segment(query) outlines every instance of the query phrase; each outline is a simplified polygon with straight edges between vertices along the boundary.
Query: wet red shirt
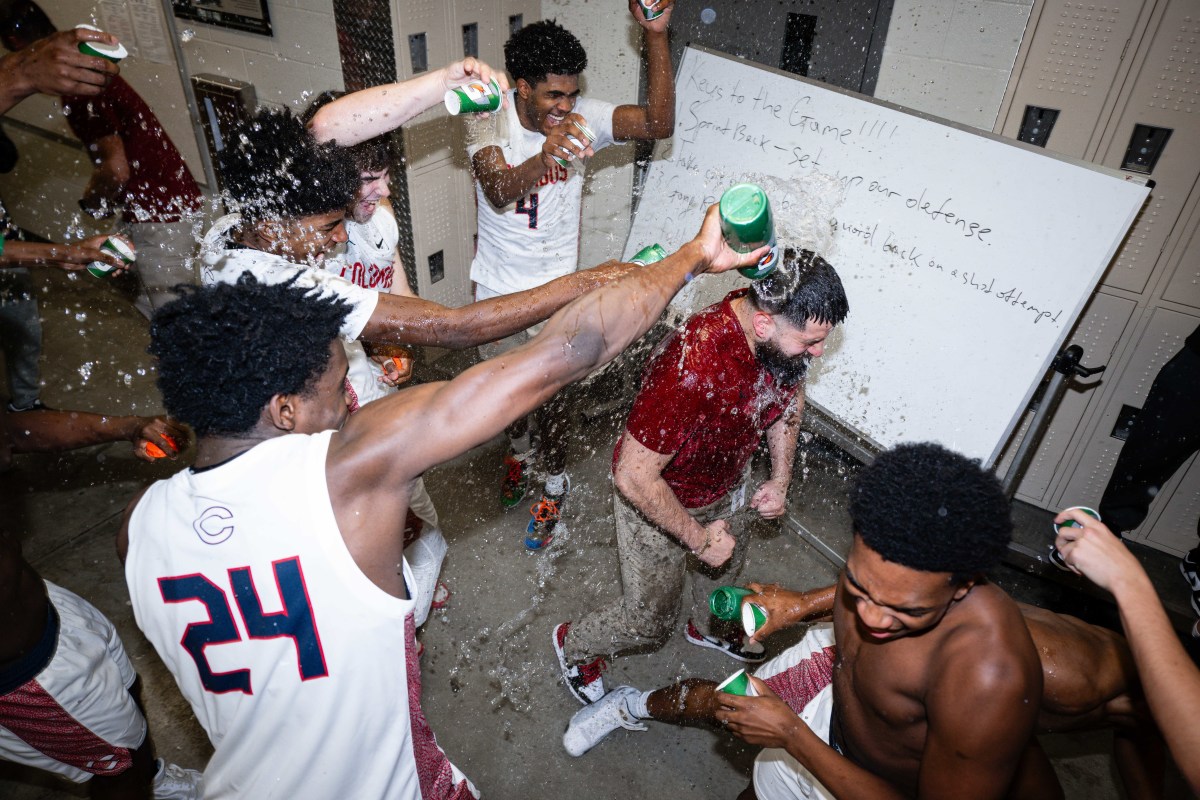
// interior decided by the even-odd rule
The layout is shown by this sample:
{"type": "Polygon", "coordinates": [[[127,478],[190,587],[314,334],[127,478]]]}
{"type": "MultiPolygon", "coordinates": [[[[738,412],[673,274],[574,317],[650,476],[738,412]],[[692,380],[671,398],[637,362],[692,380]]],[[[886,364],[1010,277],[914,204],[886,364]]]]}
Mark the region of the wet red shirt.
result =
{"type": "MultiPolygon", "coordinates": [[[[795,396],[798,386],[781,386],[754,358],[743,330],[729,303],[745,294],[745,289],[730,293],[721,302],[701,310],[661,344],[644,371],[642,385],[627,421],[626,429],[642,445],[660,454],[676,454],[661,474],[684,507],[697,508],[714,502],[736,486],[765,431],[782,416],[795,396]]],[[[614,471],[620,455],[620,441],[613,455],[614,471]]]]}
{"type": "Polygon", "coordinates": [[[103,93],[95,97],[63,97],[64,111],[72,131],[86,146],[115,133],[122,141],[130,172],[122,202],[125,220],[131,222],[176,222],[185,214],[201,209],[200,190],[182,157],[149,107],[127,82],[117,75],[103,93]]]}

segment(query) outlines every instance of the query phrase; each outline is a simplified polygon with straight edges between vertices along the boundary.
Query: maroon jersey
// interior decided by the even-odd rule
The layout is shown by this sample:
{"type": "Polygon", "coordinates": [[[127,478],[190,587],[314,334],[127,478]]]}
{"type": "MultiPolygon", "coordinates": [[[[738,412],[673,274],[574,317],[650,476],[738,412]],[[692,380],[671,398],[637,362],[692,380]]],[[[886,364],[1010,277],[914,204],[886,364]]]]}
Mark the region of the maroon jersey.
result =
{"type": "Polygon", "coordinates": [[[84,144],[89,146],[110,134],[120,136],[131,173],[120,202],[124,209],[124,220],[130,222],[177,222],[184,215],[201,209],[201,192],[187,166],[150,108],[125,80],[117,76],[103,93],[95,97],[63,97],[64,112],[71,128],[84,144]]]}
{"type": "MultiPolygon", "coordinates": [[[[783,415],[795,396],[798,387],[781,385],[756,359],[729,303],[745,294],[745,289],[730,293],[723,300],[696,313],[658,348],[645,370],[641,388],[626,423],[627,430],[640,444],[660,454],[676,454],[661,474],[683,507],[696,508],[713,503],[737,485],[764,432],[783,415]]],[[[619,441],[613,457],[614,470],[620,454],[619,441]]]]}

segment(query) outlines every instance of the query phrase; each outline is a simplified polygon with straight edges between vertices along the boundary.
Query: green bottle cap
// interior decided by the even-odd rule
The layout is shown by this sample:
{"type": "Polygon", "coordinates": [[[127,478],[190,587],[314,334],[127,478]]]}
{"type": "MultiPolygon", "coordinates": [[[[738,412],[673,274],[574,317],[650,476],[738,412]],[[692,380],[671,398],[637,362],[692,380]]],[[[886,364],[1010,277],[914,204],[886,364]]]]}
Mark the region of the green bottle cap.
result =
{"type": "Polygon", "coordinates": [[[740,620],[740,608],[745,597],[754,593],[750,590],[739,587],[729,586],[723,586],[716,589],[710,594],[709,601],[710,612],[717,618],[730,621],[740,620]]]}

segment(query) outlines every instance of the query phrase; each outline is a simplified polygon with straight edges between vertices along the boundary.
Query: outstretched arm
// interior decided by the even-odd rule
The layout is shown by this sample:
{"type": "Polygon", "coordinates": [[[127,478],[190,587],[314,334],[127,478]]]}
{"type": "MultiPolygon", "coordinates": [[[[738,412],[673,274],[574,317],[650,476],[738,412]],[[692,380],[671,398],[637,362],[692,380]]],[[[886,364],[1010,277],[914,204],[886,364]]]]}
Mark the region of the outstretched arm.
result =
{"type": "Polygon", "coordinates": [[[78,411],[62,411],[40,410],[35,411],[8,413],[6,419],[5,444],[15,453],[58,452],[92,445],[124,440],[134,443],[149,442],[161,448],[170,458],[174,458],[177,452],[188,439],[187,429],[164,417],[114,416],[78,411]]]}
{"type": "Polygon", "coordinates": [[[474,80],[487,82],[495,78],[504,93],[508,90],[507,77],[501,72],[494,71],[487,64],[474,58],[467,58],[403,82],[380,85],[346,95],[321,108],[308,125],[314,136],[320,142],[336,141],[340,146],[352,146],[395,129],[441,101],[446,91],[474,80]]]}
{"type": "MultiPolygon", "coordinates": [[[[99,248],[109,236],[99,235],[73,244],[43,243],[16,241],[5,241],[0,257],[0,267],[22,267],[41,266],[56,267],[68,271],[82,270],[94,261],[101,261],[116,268],[115,274],[119,274],[127,268],[124,262],[114,255],[99,248]]],[[[120,236],[132,250],[132,243],[120,236]]]]}
{"type": "Polygon", "coordinates": [[[1115,534],[1100,522],[1076,509],[1059,513],[1056,523],[1072,519],[1083,527],[1060,527],[1056,545],[1069,566],[1114,595],[1128,642],[1136,662],[1143,688],[1152,713],[1175,759],[1194,793],[1200,793],[1200,728],[1193,723],[1200,712],[1200,673],[1183,648],[1166,615],[1152,583],[1136,558],[1115,534]]]}
{"type": "Polygon", "coordinates": [[[717,210],[713,205],[697,238],[662,261],[645,268],[633,268],[604,289],[584,295],[554,315],[543,331],[528,344],[470,368],[450,382],[426,384],[366,405],[331,439],[326,470],[333,507],[343,537],[360,567],[380,587],[394,581],[399,557],[397,520],[403,520],[408,494],[399,490],[428,468],[452,458],[493,437],[513,421],[545,402],[559,389],[613,358],[654,324],[672,296],[690,277],[709,271],[721,271],[754,262],[754,254],[740,255],[729,249],[720,234],[717,210]]]}
{"type": "Polygon", "coordinates": [[[0,58],[0,114],[5,113],[22,100],[35,93],[62,95],[94,96],[103,91],[113,76],[119,73],[117,65],[101,57],[86,55],[78,50],[81,42],[97,42],[109,45],[119,44],[117,38],[104,32],[81,29],[56,32],[24,48],[0,58]]]}
{"type": "Polygon", "coordinates": [[[527,328],[543,320],[575,298],[619,278],[637,267],[617,262],[611,262],[597,267],[569,274],[527,291],[501,296],[455,308],[449,308],[422,298],[380,293],[375,311],[359,337],[364,340],[403,345],[424,345],[461,349],[497,340],[527,328]]]}

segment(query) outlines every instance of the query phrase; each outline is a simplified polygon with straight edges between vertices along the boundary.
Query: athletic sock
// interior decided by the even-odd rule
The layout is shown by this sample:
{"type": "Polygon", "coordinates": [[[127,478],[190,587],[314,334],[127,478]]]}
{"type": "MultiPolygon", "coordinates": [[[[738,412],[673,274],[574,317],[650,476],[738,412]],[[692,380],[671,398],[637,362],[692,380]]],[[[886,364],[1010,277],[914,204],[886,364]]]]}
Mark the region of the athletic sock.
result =
{"type": "Polygon", "coordinates": [[[641,693],[637,698],[627,698],[626,703],[627,710],[630,714],[639,719],[650,719],[651,717],[647,707],[648,699],[654,690],[641,693]]]}
{"type": "Polygon", "coordinates": [[[522,460],[529,454],[531,447],[531,443],[530,432],[527,430],[522,436],[515,438],[510,438],[510,444],[514,455],[518,460],[522,460]]]}
{"type": "Polygon", "coordinates": [[[564,494],[567,487],[566,476],[565,472],[548,476],[545,483],[544,493],[552,496],[560,496],[564,494]]]}

